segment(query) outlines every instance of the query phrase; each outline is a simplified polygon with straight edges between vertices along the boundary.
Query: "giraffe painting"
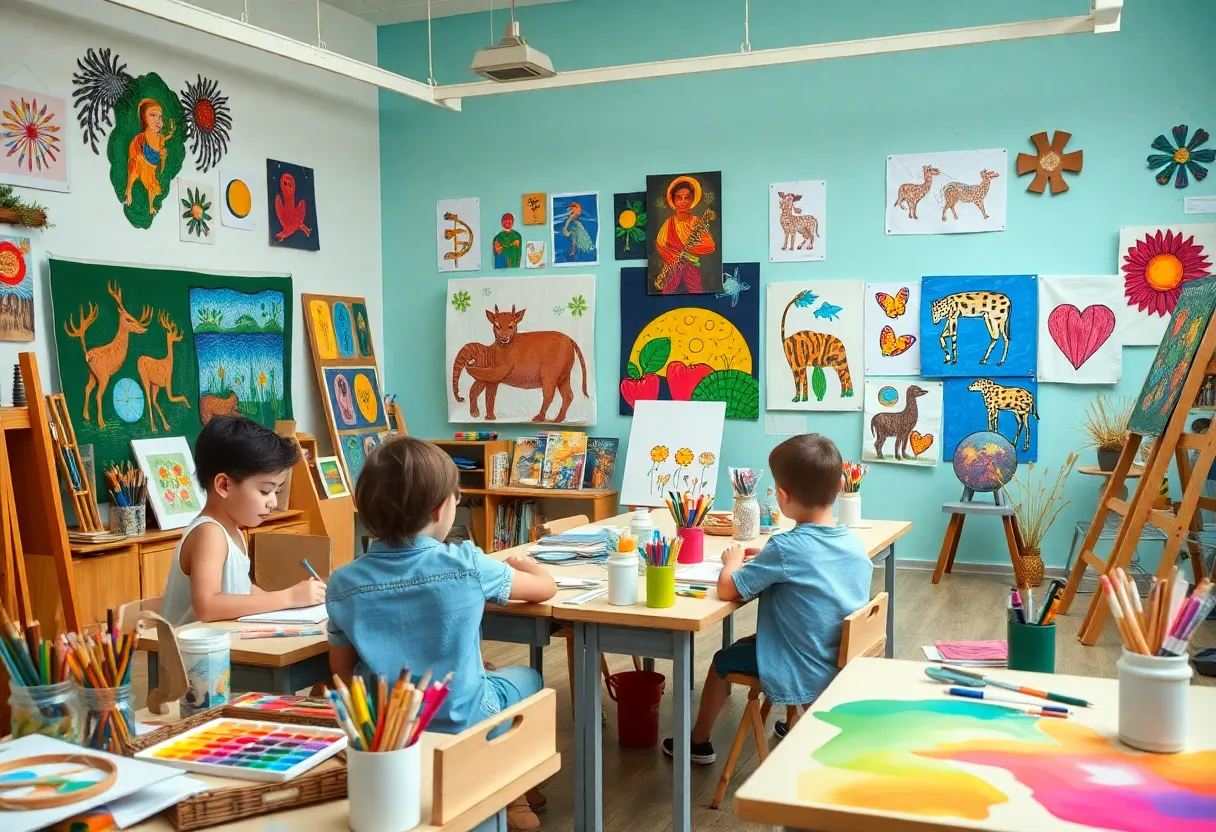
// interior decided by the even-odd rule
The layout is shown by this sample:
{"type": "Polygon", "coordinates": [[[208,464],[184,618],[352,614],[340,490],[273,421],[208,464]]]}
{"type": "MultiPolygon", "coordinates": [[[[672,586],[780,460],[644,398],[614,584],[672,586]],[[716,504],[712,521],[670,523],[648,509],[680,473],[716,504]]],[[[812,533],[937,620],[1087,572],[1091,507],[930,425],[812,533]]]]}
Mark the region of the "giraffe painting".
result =
{"type": "Polygon", "coordinates": [[[923,346],[921,360],[924,367],[937,366],[933,375],[956,376],[976,376],[984,374],[1027,377],[1037,373],[1038,277],[1033,275],[1002,275],[982,277],[925,277],[921,285],[923,299],[920,308],[920,338],[923,346]],[[934,361],[925,350],[935,342],[940,346],[941,361],[934,361]]]}

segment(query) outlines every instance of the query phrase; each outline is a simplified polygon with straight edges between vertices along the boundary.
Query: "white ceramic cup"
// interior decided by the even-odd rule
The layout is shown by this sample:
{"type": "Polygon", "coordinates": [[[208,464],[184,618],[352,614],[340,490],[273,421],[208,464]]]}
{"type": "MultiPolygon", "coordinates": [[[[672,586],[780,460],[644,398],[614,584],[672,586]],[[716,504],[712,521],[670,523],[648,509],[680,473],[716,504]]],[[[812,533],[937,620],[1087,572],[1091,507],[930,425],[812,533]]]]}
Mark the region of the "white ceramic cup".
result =
{"type": "Polygon", "coordinates": [[[859,492],[843,492],[838,495],[838,521],[840,525],[851,527],[860,525],[861,519],[861,496],[859,492]]]}
{"type": "Polygon", "coordinates": [[[1173,753],[1184,751],[1189,723],[1189,690],[1192,673],[1188,656],[1158,657],[1129,652],[1125,649],[1117,663],[1119,683],[1119,738],[1124,744],[1141,750],[1160,753],[1173,753]]]}
{"type": "Polygon", "coordinates": [[[348,779],[349,824],[352,832],[406,832],[419,825],[421,818],[421,740],[413,745],[397,751],[387,752],[361,752],[348,747],[346,751],[348,779]]]}

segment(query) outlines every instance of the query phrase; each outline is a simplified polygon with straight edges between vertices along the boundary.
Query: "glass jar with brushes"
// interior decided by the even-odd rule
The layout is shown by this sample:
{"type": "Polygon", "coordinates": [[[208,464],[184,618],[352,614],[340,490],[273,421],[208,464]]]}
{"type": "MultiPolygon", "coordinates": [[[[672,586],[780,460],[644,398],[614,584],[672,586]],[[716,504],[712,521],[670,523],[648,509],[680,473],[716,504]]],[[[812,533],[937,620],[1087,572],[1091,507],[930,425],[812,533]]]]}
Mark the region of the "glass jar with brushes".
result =
{"type": "Polygon", "coordinates": [[[760,507],[756,495],[756,488],[763,475],[763,470],[731,467],[729,471],[734,493],[733,522],[733,539],[740,541],[754,540],[760,533],[760,507]]]}

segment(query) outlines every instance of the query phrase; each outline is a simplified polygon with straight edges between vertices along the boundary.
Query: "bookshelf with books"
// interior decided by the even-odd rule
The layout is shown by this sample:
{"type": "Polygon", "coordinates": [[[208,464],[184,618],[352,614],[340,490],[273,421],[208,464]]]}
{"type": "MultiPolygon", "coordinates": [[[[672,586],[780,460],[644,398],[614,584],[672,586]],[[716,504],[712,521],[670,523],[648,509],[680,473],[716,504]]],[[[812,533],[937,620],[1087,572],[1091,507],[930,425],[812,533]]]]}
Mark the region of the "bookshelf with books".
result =
{"type": "MultiPolygon", "coordinates": [[[[520,484],[512,470],[519,441],[505,439],[476,441],[448,439],[428,440],[459,461],[462,506],[469,509],[471,530],[475,544],[487,551],[495,551],[535,539],[537,528],[546,521],[584,513],[594,522],[619,514],[618,492],[610,488],[570,488],[540,487],[542,463],[538,467],[536,485],[520,484]],[[501,456],[499,466],[503,485],[496,487],[494,476],[495,456],[505,453],[506,471],[502,470],[501,456]]],[[[577,485],[583,484],[585,463],[564,458],[555,471],[552,465],[548,481],[573,483],[577,467],[577,485]]],[[[579,444],[576,440],[569,456],[577,456],[579,444]]],[[[530,438],[534,444],[537,437],[520,437],[525,446],[530,438]]],[[[585,454],[587,439],[581,444],[585,454]]],[[[562,437],[568,437],[570,432],[563,432],[562,437]]]]}

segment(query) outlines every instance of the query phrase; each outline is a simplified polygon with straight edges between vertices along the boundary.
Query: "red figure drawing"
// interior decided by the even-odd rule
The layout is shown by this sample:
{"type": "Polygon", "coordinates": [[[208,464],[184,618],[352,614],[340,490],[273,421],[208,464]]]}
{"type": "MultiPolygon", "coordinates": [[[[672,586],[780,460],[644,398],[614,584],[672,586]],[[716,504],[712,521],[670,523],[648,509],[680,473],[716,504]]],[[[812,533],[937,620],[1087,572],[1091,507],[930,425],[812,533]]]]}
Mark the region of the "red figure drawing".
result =
{"type": "Polygon", "coordinates": [[[1070,304],[1063,304],[1053,309],[1048,318],[1048,329],[1053,340],[1073,367],[1078,370],[1110,338],[1115,328],[1115,316],[1113,311],[1105,305],[1090,305],[1082,312],[1070,304]]]}
{"type": "Polygon", "coordinates": [[[280,178],[281,194],[275,197],[275,212],[282,229],[276,234],[276,239],[283,241],[298,230],[309,236],[312,230],[304,223],[306,211],[306,203],[303,199],[299,201],[295,200],[296,184],[294,176],[289,173],[283,173],[280,178]]]}

